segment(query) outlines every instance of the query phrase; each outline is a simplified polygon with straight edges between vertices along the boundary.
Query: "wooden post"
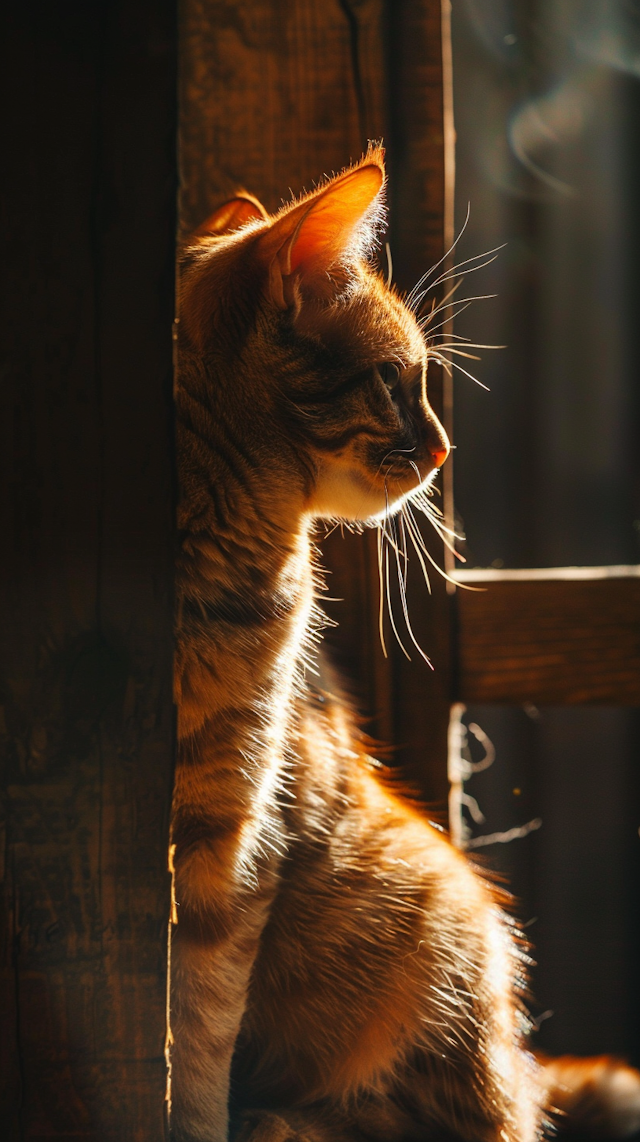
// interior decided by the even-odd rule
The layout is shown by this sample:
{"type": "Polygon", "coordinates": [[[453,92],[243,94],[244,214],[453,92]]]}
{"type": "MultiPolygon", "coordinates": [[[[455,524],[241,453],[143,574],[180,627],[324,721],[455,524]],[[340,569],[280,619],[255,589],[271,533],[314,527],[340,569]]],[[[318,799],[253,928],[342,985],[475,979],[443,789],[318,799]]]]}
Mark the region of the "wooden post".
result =
{"type": "Polygon", "coordinates": [[[173,310],[175,163],[175,17],[172,0],[54,5],[31,3],[4,7],[2,25],[4,248],[3,252],[1,465],[0,720],[2,834],[0,838],[1,940],[0,1123],[3,1138],[158,1142],[164,1131],[166,951],[169,902],[167,843],[173,749],[171,671],[173,512],[171,323],[173,310]]]}
{"type": "MultiPolygon", "coordinates": [[[[445,157],[440,0],[326,0],[256,1],[248,7],[214,0],[184,0],[181,36],[181,228],[185,235],[240,186],[256,194],[271,212],[279,207],[289,188],[295,193],[361,156],[371,138],[385,140],[390,178],[390,234],[396,281],[406,289],[444,253],[445,157]]],[[[342,536],[339,531],[322,544],[329,595],[344,601],[331,605],[331,614],[340,624],[332,646],[354,684],[357,705],[371,717],[373,733],[401,747],[396,754],[429,799],[444,804],[447,789],[446,765],[450,680],[448,600],[438,576],[434,573],[432,598],[412,568],[409,605],[416,634],[436,666],[433,673],[415,651],[409,664],[388,637],[390,659],[384,659],[378,636],[378,577],[375,533],[342,536]]],[[[441,403],[441,385],[435,369],[430,388],[437,408],[441,403]]]]}

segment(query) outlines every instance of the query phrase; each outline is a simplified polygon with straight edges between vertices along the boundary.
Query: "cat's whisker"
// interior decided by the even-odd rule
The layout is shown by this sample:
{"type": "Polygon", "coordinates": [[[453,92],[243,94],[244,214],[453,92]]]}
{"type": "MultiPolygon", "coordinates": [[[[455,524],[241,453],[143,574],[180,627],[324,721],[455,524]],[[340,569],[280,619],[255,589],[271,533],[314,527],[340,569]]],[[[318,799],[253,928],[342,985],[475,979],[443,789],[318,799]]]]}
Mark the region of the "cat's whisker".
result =
{"type": "Polygon", "coordinates": [[[452,375],[452,362],[446,358],[440,355],[436,351],[431,355],[431,359],[435,361],[441,365],[447,375],[450,376],[452,375]]]}
{"type": "Polygon", "coordinates": [[[401,508],[398,518],[398,526],[401,537],[401,546],[404,563],[404,575],[406,583],[408,564],[408,559],[407,542],[403,508],[401,508]]]}
{"type": "MultiPolygon", "coordinates": [[[[493,344],[474,343],[468,338],[464,338],[455,334],[447,334],[451,337],[458,338],[458,342],[463,342],[466,349],[502,350],[508,347],[506,344],[501,345],[493,344]]],[[[437,346],[438,350],[448,350],[452,348],[458,349],[460,345],[455,342],[451,343],[441,342],[437,346]]],[[[441,336],[445,336],[443,333],[441,336]]]]}
{"type": "Polygon", "coordinates": [[[441,518],[444,518],[442,511],[434,504],[430,498],[434,493],[434,491],[439,491],[433,483],[423,485],[421,474],[415,462],[409,461],[410,465],[413,469],[417,477],[418,483],[416,488],[410,495],[408,502],[419,502],[424,505],[423,510],[427,513],[432,513],[441,518]]]}
{"type": "Polygon", "coordinates": [[[398,453],[410,454],[416,450],[416,445],[409,449],[400,449],[402,448],[393,449],[386,453],[379,465],[375,475],[378,476],[383,466],[390,457],[398,453]]]}
{"type": "MultiPolygon", "coordinates": [[[[466,561],[462,555],[457,551],[450,541],[449,537],[454,540],[463,541],[465,536],[459,535],[445,524],[443,514],[430,500],[425,489],[418,487],[414,493],[403,503],[403,508],[407,508],[406,520],[408,525],[410,517],[418,539],[420,546],[424,547],[424,541],[412,511],[411,505],[415,504],[426,516],[446,547],[462,562],[466,561]]],[[[420,475],[417,466],[413,463],[413,467],[419,479],[420,475]]]]}
{"type": "MultiPolygon", "coordinates": [[[[422,541],[421,546],[426,557],[438,573],[445,581],[450,583],[454,586],[459,586],[458,582],[447,573],[439,564],[422,541]]],[[[453,554],[464,561],[463,557],[447,544],[445,544],[453,554]]],[[[419,530],[416,523],[416,531],[419,535],[419,530]]]]}
{"type": "Polygon", "coordinates": [[[402,587],[406,590],[407,575],[408,569],[408,559],[406,547],[406,538],[403,533],[401,525],[402,523],[402,511],[393,517],[393,529],[396,539],[395,543],[396,557],[402,561],[402,565],[398,567],[402,587]]]}
{"type": "Polygon", "coordinates": [[[445,307],[439,306],[437,307],[418,323],[421,329],[426,330],[430,337],[436,329],[437,330],[458,316],[475,301],[495,298],[497,294],[487,294],[485,295],[478,295],[466,298],[461,298],[445,307]],[[437,325],[431,328],[428,328],[432,319],[445,308],[451,310],[443,320],[437,325]],[[455,306],[460,306],[460,309],[455,310],[455,306]]]}
{"type": "Polygon", "coordinates": [[[452,369],[456,368],[467,376],[487,392],[491,390],[473,375],[456,362],[445,357],[436,351],[431,353],[431,358],[439,363],[446,372],[448,376],[452,376],[452,369]]]}
{"type": "MultiPolygon", "coordinates": [[[[413,525],[414,531],[412,532],[414,539],[428,560],[444,580],[455,586],[459,586],[456,580],[451,577],[438,563],[432,555],[426,545],[416,521],[413,518],[413,525]]],[[[439,536],[446,547],[462,562],[466,562],[463,556],[458,552],[455,549],[439,531],[439,536]]],[[[435,520],[429,519],[437,532],[438,530],[435,526],[435,520]]]]}
{"type": "Polygon", "coordinates": [[[389,547],[394,551],[397,569],[401,602],[408,632],[417,649],[428,663],[428,659],[414,638],[410,623],[406,598],[406,573],[408,560],[405,545],[404,552],[400,549],[398,540],[393,536],[394,519],[389,516],[388,491],[385,481],[385,512],[381,527],[378,532],[379,573],[381,581],[379,621],[383,651],[386,657],[386,649],[382,632],[383,626],[383,618],[382,569],[381,562],[382,550],[384,546],[384,583],[385,593],[391,626],[397,642],[406,658],[410,661],[410,657],[403,643],[398,631],[393,610],[390,581],[389,558],[389,547]],[[404,559],[404,573],[402,568],[401,559],[404,559]]]}
{"type": "MultiPolygon", "coordinates": [[[[465,537],[461,536],[443,522],[443,516],[441,510],[428,498],[422,488],[418,488],[401,507],[409,527],[414,526],[420,546],[424,542],[411,508],[411,504],[415,504],[418,509],[428,518],[435,532],[437,532],[445,547],[463,563],[467,562],[462,554],[457,551],[451,539],[463,542],[465,537]]],[[[411,463],[417,476],[419,481],[419,473],[416,465],[411,463]]],[[[419,549],[414,538],[414,545],[419,558],[419,549]]],[[[431,588],[425,571],[427,587],[431,588]]]]}
{"type": "Polygon", "coordinates": [[[419,562],[427,589],[429,594],[432,594],[430,578],[427,567],[422,556],[419,545],[414,534],[415,522],[412,516],[410,519],[410,508],[408,504],[403,505],[403,512],[406,507],[408,510],[405,515],[407,530],[419,562]]]}
{"type": "Polygon", "coordinates": [[[472,273],[485,268],[497,260],[499,252],[505,246],[500,246],[481,254],[470,258],[454,266],[449,270],[445,272],[429,286],[429,290],[434,289],[448,281],[459,279],[472,273]],[[476,265],[470,265],[470,263],[476,261],[479,263],[476,265]],[[469,268],[463,269],[464,265],[469,268]]]}
{"type": "Polygon", "coordinates": [[[422,559],[423,554],[428,556],[425,542],[415,518],[410,510],[407,516],[407,525],[417,554],[423,567],[425,568],[425,573],[428,583],[429,589],[429,593],[431,593],[430,583],[427,571],[422,559]]]}
{"type": "Polygon", "coordinates": [[[443,263],[438,263],[419,280],[407,299],[407,303],[414,313],[419,313],[424,298],[441,285],[450,281],[456,281],[459,285],[462,278],[491,265],[498,257],[501,250],[505,248],[506,243],[498,246],[468,258],[446,269],[434,281],[429,281],[432,272],[443,263]]]}
{"type": "Polygon", "coordinates": [[[426,510],[430,510],[438,516],[444,518],[443,512],[433,501],[431,497],[433,491],[436,490],[431,484],[428,488],[418,487],[414,493],[412,493],[411,498],[413,502],[419,500],[424,500],[426,510]]]}
{"type": "Polygon", "coordinates": [[[485,268],[497,260],[499,252],[506,247],[506,243],[483,253],[464,260],[443,273],[434,282],[430,283],[427,290],[422,291],[422,296],[434,289],[438,286],[448,281],[463,277],[469,274],[485,268]],[[470,265],[473,261],[478,261],[479,265],[470,265]],[[461,268],[468,265],[467,269],[461,268]],[[486,261],[479,261],[484,258],[486,261]]]}
{"type": "Polygon", "coordinates": [[[397,546],[395,546],[395,553],[398,576],[398,581],[400,592],[401,602],[405,618],[408,625],[408,617],[406,599],[406,565],[403,569],[401,562],[401,557],[400,552],[397,546]]]}
{"type": "Polygon", "coordinates": [[[480,361],[481,357],[476,354],[469,353],[464,350],[457,347],[445,344],[441,344],[437,346],[438,353],[446,352],[455,354],[455,355],[464,357],[471,360],[480,361]]]}
{"type": "MultiPolygon", "coordinates": [[[[483,389],[489,393],[490,388],[482,382],[474,375],[467,370],[456,361],[451,361],[447,363],[455,369],[459,370],[461,372],[483,389]]],[[[446,358],[442,358],[440,362],[444,365],[446,358]]]]}
{"type": "Polygon", "coordinates": [[[410,661],[410,657],[401,639],[396,626],[391,599],[389,565],[389,553],[388,546],[385,550],[385,570],[386,592],[387,603],[391,625],[397,641],[405,657],[410,661]]]}
{"type": "Polygon", "coordinates": [[[378,526],[377,535],[377,548],[379,583],[379,633],[381,645],[384,657],[388,658],[384,632],[384,599],[383,566],[382,558],[383,550],[383,530],[378,526]]]}
{"type": "Polygon", "coordinates": [[[385,248],[387,260],[387,289],[391,287],[393,276],[393,264],[390,245],[389,242],[385,242],[385,248]]]}
{"type": "Polygon", "coordinates": [[[460,298],[453,303],[449,304],[447,299],[428,312],[430,313],[422,318],[419,323],[422,329],[438,314],[443,310],[450,310],[453,306],[457,306],[470,303],[475,301],[495,298],[497,294],[487,294],[485,295],[474,295],[470,297],[460,298]]]}
{"type": "Polygon", "coordinates": [[[418,495],[428,497],[433,493],[433,483],[423,486],[423,478],[416,463],[412,461],[409,461],[410,465],[415,473],[417,478],[417,485],[415,490],[410,495],[411,500],[418,495]]]}
{"type": "MultiPolygon", "coordinates": [[[[435,298],[432,299],[431,306],[429,313],[431,315],[441,309],[445,308],[448,301],[459,288],[462,283],[459,280],[444,296],[438,303],[435,298]]],[[[422,316],[419,308],[416,309],[417,316],[422,316]]],[[[421,297],[425,295],[420,295],[421,297]]]]}
{"type": "Polygon", "coordinates": [[[439,260],[425,272],[410,292],[405,303],[411,309],[415,308],[412,303],[416,293],[421,287],[440,266],[444,264],[458,244],[462,237],[468,225],[470,214],[470,203],[468,203],[466,215],[464,222],[457,236],[449,248],[439,260]]]}
{"type": "Polygon", "coordinates": [[[423,513],[428,519],[431,525],[437,533],[446,547],[462,562],[467,562],[464,558],[456,549],[451,540],[463,542],[465,537],[457,533],[445,525],[442,521],[442,512],[435,516],[432,511],[433,505],[419,501],[417,497],[412,497],[412,501],[423,513]]]}
{"type": "MultiPolygon", "coordinates": [[[[434,297],[429,313],[433,313],[435,307],[438,311],[445,308],[448,301],[453,294],[463,284],[462,278],[474,271],[469,270],[460,274],[442,278],[439,284],[444,284],[449,281],[455,281],[455,285],[438,301],[436,306],[436,300],[434,297]]],[[[416,307],[416,315],[419,317],[423,316],[422,311],[424,303],[423,299],[427,297],[426,291],[418,296],[416,307]]],[[[492,258],[489,262],[478,268],[484,268],[496,259],[492,258]]]]}
{"type": "MultiPolygon", "coordinates": [[[[466,300],[460,297],[455,304],[462,307],[444,318],[429,331],[429,341],[427,341],[426,352],[430,353],[431,341],[435,339],[433,336],[439,329],[443,329],[450,321],[453,321],[468,309],[472,302],[473,298],[466,300]]],[[[448,331],[445,333],[439,333],[438,337],[450,337],[454,335],[448,331]]],[[[426,328],[426,321],[421,321],[421,329],[426,328]]]]}
{"type": "MultiPolygon", "coordinates": [[[[464,302],[464,299],[460,299],[456,304],[462,307],[446,317],[440,322],[428,330],[427,355],[431,352],[433,336],[437,331],[444,328],[451,321],[457,318],[468,309],[471,304],[471,300],[464,302]]],[[[420,328],[424,330],[427,323],[425,319],[424,321],[420,323],[420,328]]],[[[439,336],[449,335],[447,331],[447,334],[441,333],[439,336]]]]}
{"type": "MultiPolygon", "coordinates": [[[[389,526],[388,525],[384,532],[385,538],[389,546],[398,554],[398,550],[397,543],[394,539],[389,526]]],[[[389,520],[389,524],[391,524],[392,520],[389,520]]]]}
{"type": "MultiPolygon", "coordinates": [[[[397,564],[401,603],[407,631],[410,638],[416,649],[429,667],[433,669],[432,663],[416,639],[412,627],[408,610],[406,594],[406,562],[404,576],[401,569],[400,556],[396,547],[396,560],[397,564]]],[[[404,554],[405,560],[407,559],[406,546],[406,536],[404,542],[404,554]]]]}
{"type": "Polygon", "coordinates": [[[450,539],[462,542],[465,540],[465,536],[458,533],[444,524],[441,518],[433,515],[425,505],[415,504],[428,518],[430,523],[442,538],[450,537],[450,539]]]}

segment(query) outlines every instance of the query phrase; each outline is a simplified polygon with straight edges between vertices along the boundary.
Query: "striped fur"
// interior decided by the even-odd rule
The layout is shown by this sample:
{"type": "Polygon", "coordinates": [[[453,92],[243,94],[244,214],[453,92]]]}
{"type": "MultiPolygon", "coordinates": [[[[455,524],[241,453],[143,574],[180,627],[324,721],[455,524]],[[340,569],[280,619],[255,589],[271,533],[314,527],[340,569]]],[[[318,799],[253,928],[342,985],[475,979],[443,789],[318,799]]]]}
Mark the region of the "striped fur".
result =
{"type": "Polygon", "coordinates": [[[531,1142],[541,1132],[544,1076],[522,1045],[528,1022],[521,1002],[527,956],[494,891],[412,804],[394,791],[382,768],[368,757],[343,703],[310,683],[305,666],[315,657],[322,618],[317,606],[312,526],[319,515],[368,521],[428,482],[449,447],[425,396],[427,349],[413,315],[367,262],[382,209],[383,155],[372,150],[360,163],[270,219],[256,200],[243,194],[214,214],[185,254],[182,271],[177,408],[180,493],[176,681],[180,739],[173,814],[178,922],[172,943],[172,1132],[176,1142],[223,1142],[230,1136],[254,1142],[445,1138],[531,1142]]]}

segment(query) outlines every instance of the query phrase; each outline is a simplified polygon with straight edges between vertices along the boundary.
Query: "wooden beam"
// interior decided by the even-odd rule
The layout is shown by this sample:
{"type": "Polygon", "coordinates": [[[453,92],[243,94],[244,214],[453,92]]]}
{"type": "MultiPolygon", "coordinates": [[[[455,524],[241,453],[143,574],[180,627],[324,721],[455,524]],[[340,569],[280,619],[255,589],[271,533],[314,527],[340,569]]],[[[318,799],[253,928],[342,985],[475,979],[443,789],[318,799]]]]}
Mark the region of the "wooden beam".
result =
{"type": "Polygon", "coordinates": [[[535,705],[592,704],[619,706],[640,706],[640,566],[620,567],[458,572],[456,578],[463,585],[456,590],[459,653],[456,697],[463,702],[530,703],[535,705]]]}

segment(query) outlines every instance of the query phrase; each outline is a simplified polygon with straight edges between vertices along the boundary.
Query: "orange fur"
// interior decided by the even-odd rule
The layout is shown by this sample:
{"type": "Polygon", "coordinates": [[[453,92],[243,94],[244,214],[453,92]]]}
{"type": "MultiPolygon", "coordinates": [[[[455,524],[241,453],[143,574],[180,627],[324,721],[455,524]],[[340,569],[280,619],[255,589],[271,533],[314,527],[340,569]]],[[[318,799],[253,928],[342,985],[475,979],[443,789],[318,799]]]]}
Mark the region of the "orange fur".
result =
{"type": "Polygon", "coordinates": [[[393,791],[380,766],[369,758],[343,704],[310,683],[305,671],[321,625],[311,544],[314,518],[333,515],[370,521],[428,482],[449,446],[426,398],[427,349],[413,315],[367,262],[382,207],[383,155],[374,149],[356,166],[271,217],[247,194],[219,208],[185,254],[182,274],[177,409],[180,482],[176,696],[179,712],[179,751],[173,814],[178,921],[172,944],[173,1135],[177,1142],[225,1142],[229,1133],[256,1142],[456,1137],[464,1139],[533,1142],[541,1128],[545,1081],[522,1043],[528,1024],[521,1002],[525,957],[497,894],[409,801],[393,791]]]}

